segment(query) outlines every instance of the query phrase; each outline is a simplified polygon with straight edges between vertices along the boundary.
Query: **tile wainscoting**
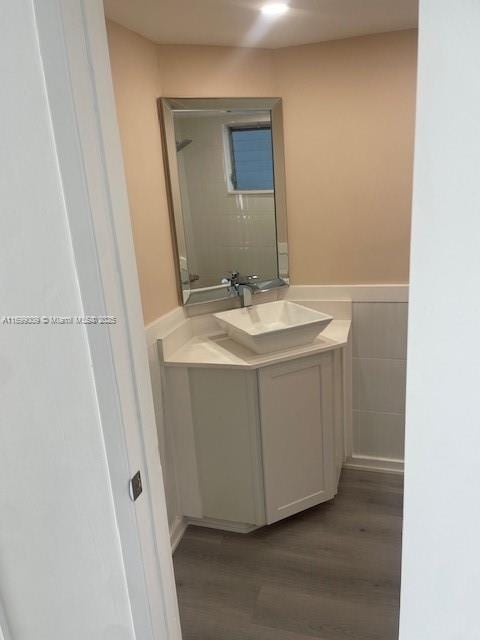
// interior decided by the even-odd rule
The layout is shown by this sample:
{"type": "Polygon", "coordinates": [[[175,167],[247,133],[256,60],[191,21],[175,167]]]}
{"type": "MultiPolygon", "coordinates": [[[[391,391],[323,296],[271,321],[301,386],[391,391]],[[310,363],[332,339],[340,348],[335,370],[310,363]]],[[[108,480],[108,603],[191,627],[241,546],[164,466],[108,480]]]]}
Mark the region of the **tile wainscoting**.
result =
{"type": "MultiPolygon", "coordinates": [[[[316,300],[348,300],[353,302],[353,419],[352,434],[346,434],[349,448],[346,467],[399,472],[403,470],[404,413],[408,285],[356,285],[352,286],[291,286],[287,294],[289,299],[316,300]]],[[[164,410],[162,377],[157,350],[157,340],[193,315],[183,307],[179,307],[145,327],[159,439],[160,454],[163,470],[170,530],[173,549],[183,536],[184,526],[183,519],[179,512],[178,481],[174,464],[174,441],[168,427],[169,422],[164,410]]],[[[209,313],[216,310],[212,304],[202,305],[201,313],[209,313]]]]}
{"type": "Polygon", "coordinates": [[[404,302],[354,302],[352,330],[353,344],[353,433],[352,456],[348,463],[352,466],[357,466],[399,471],[403,470],[405,423],[405,400],[408,304],[404,302]]]}

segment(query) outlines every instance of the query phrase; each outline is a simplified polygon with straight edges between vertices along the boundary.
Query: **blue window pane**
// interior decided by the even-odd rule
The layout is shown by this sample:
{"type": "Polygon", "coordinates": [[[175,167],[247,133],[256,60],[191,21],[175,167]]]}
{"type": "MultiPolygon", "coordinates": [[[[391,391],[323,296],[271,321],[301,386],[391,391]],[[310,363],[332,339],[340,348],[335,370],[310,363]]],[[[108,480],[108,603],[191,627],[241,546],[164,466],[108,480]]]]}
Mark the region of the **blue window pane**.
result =
{"type": "Polygon", "coordinates": [[[232,164],[233,173],[232,179],[235,190],[273,190],[274,186],[271,127],[249,129],[245,128],[231,128],[232,164]]]}

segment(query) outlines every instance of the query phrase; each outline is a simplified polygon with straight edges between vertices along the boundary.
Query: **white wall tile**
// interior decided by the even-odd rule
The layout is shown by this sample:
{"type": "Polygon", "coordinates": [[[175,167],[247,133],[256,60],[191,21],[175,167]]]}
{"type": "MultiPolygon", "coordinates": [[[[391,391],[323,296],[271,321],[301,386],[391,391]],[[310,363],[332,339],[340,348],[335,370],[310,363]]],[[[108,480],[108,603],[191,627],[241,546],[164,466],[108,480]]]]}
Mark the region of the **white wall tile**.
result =
{"type": "Polygon", "coordinates": [[[402,360],[370,358],[353,358],[353,410],[395,413],[404,413],[405,403],[406,369],[406,362],[402,360]]]}
{"type": "Polygon", "coordinates": [[[352,334],[353,340],[353,403],[354,413],[353,438],[355,454],[381,458],[403,459],[404,435],[404,407],[405,403],[407,326],[408,303],[382,302],[361,302],[353,304],[352,334]]]}
{"type": "Polygon", "coordinates": [[[372,412],[354,411],[353,416],[353,428],[354,432],[353,443],[353,449],[354,455],[403,460],[404,454],[404,445],[405,417],[401,414],[380,413],[372,412]]]}
{"type": "Polygon", "coordinates": [[[187,118],[176,121],[177,137],[189,137],[194,141],[180,152],[187,182],[190,210],[192,243],[196,250],[195,270],[200,276],[197,286],[216,284],[233,268],[243,273],[257,273],[261,276],[270,277],[276,275],[277,256],[276,250],[274,197],[270,194],[235,195],[228,193],[225,172],[223,133],[223,124],[230,121],[231,116],[214,118],[187,118]]]}
{"type": "Polygon", "coordinates": [[[353,303],[353,327],[352,331],[353,341],[353,357],[382,358],[406,359],[408,305],[404,303],[367,303],[353,303]]]}

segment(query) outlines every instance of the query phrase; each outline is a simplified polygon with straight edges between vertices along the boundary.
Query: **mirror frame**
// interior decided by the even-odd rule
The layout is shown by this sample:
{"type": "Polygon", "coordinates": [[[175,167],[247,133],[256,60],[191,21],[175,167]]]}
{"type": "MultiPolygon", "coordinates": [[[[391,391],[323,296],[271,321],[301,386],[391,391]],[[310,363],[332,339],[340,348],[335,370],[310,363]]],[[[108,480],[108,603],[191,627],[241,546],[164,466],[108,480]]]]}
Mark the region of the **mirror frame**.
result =
{"type": "Polygon", "coordinates": [[[182,284],[180,259],[181,251],[185,256],[188,264],[177,159],[174,124],[174,112],[180,111],[222,110],[243,111],[270,111],[271,117],[273,152],[275,219],[277,254],[277,274],[287,285],[289,280],[286,192],[282,98],[176,98],[160,97],[157,102],[163,146],[164,163],[167,197],[170,217],[179,301],[181,305],[201,304],[210,301],[224,300],[231,297],[227,286],[222,284],[195,290],[182,284]],[[284,265],[280,273],[280,255],[284,265]]]}

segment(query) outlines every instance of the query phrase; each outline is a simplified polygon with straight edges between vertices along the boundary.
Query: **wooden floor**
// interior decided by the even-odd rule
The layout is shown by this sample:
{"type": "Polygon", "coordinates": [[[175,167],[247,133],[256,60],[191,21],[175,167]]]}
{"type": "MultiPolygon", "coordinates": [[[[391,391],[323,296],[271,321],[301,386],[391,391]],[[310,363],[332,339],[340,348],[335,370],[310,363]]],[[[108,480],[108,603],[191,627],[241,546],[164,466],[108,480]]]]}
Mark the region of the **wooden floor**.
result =
{"type": "Polygon", "coordinates": [[[397,640],[399,600],[402,508],[403,489],[401,476],[360,471],[344,470],[336,500],[247,535],[225,533],[199,527],[189,527],[174,556],[174,561],[184,640],[310,640],[314,638],[325,640],[397,640]]]}

